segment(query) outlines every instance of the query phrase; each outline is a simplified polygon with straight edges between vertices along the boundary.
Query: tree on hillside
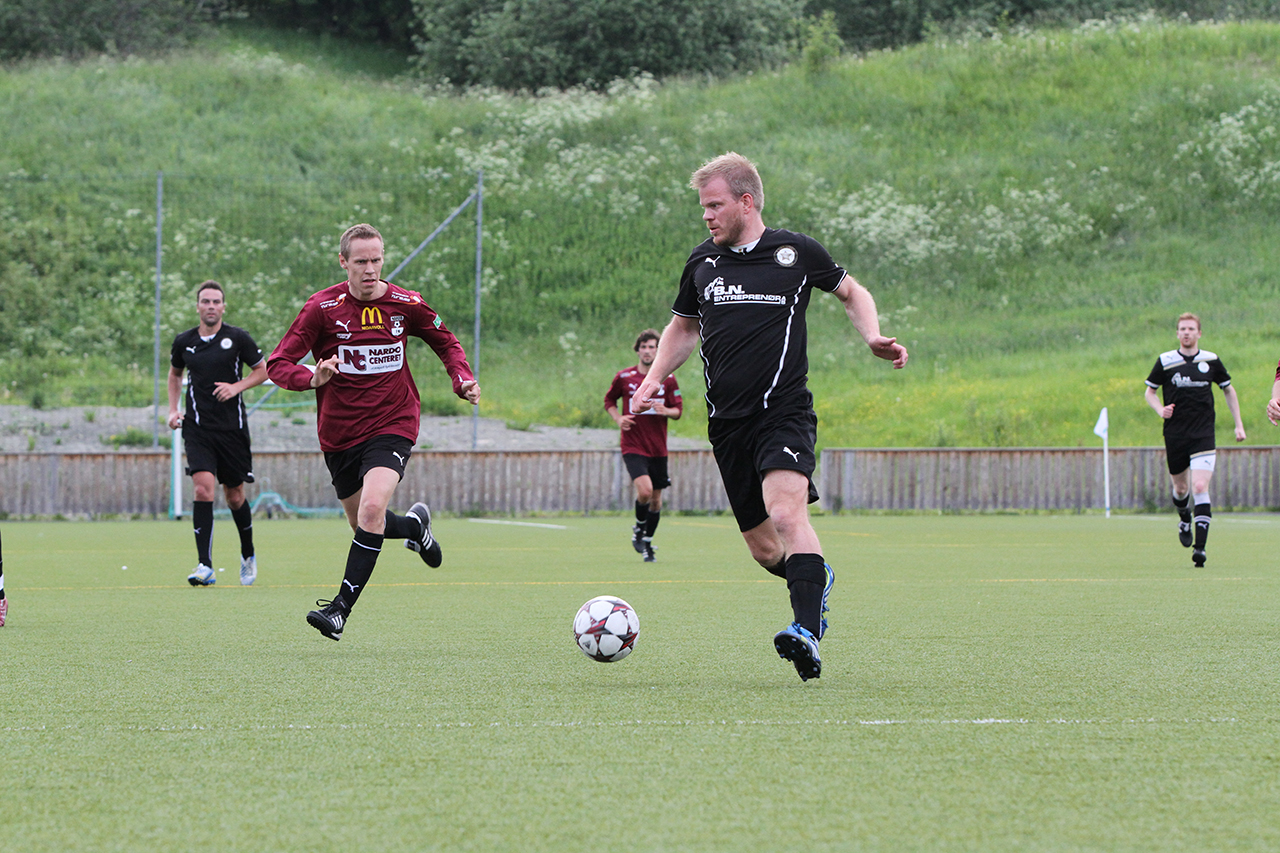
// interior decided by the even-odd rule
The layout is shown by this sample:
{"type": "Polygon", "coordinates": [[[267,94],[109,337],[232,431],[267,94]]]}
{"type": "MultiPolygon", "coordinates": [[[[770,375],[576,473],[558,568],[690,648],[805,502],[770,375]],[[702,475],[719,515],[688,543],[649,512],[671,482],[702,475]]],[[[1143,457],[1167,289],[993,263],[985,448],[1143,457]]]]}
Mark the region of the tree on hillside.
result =
{"type": "Polygon", "coordinates": [[[461,84],[485,84],[513,90],[592,85],[599,87],[642,71],[661,76],[685,73],[721,74],[770,66],[782,62],[794,45],[802,0],[744,0],[730,5],[712,0],[604,0],[586,4],[571,0],[414,0],[423,33],[416,38],[423,72],[461,84]]]}
{"type": "Polygon", "coordinates": [[[417,23],[412,0],[240,0],[238,6],[248,13],[252,20],[319,33],[373,40],[379,43],[407,50],[412,49],[412,34],[417,23]]]}
{"type": "Polygon", "coordinates": [[[224,4],[199,0],[4,0],[0,5],[0,61],[45,56],[77,57],[95,53],[129,54],[164,49],[180,43],[193,32],[198,23],[224,4]]]}

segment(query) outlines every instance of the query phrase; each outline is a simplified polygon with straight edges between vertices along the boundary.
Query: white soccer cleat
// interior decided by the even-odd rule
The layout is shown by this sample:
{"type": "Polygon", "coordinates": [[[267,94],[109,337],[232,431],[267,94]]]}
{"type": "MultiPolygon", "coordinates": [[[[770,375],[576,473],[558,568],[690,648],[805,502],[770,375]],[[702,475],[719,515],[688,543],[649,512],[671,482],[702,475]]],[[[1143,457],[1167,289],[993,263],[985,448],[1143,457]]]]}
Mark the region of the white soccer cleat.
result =
{"type": "Polygon", "coordinates": [[[242,557],[240,568],[240,581],[241,585],[247,586],[251,585],[255,582],[257,575],[256,556],[242,557]]]}
{"type": "Polygon", "coordinates": [[[200,563],[192,572],[187,579],[190,585],[195,586],[208,586],[216,583],[216,576],[212,568],[200,563]]]}

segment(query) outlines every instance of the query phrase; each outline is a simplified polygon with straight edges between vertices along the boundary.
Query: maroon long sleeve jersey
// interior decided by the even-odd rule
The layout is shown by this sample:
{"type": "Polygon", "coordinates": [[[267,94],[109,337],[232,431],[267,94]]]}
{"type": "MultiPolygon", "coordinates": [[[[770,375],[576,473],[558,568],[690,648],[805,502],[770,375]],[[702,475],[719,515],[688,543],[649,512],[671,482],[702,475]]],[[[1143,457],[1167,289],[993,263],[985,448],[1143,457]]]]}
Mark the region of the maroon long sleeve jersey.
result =
{"type": "Polygon", "coordinates": [[[317,362],[338,355],[338,372],[325,384],[316,389],[318,413],[317,428],[321,449],[327,452],[345,450],[378,435],[398,435],[417,442],[421,409],[420,396],[406,359],[408,336],[422,338],[439,357],[451,379],[454,393],[463,396],[462,382],[475,379],[461,344],[419,294],[389,283],[383,297],[367,302],[354,299],[345,280],[312,295],[268,359],[268,376],[280,387],[295,391],[307,391],[315,368],[298,364],[309,352],[317,362]]]}

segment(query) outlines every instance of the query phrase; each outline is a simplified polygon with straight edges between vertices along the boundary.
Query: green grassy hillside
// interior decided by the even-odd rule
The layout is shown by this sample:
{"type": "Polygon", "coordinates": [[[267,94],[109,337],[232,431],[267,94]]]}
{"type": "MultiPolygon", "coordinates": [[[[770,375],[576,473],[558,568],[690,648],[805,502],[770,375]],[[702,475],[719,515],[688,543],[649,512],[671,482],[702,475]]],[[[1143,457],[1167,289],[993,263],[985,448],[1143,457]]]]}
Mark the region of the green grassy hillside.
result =
{"type": "MultiPolygon", "coordinates": [[[[1273,222],[1280,203],[1280,25],[1256,23],[1204,26],[1145,21],[923,46],[846,60],[819,77],[794,68],[727,81],[632,81],[605,95],[574,92],[527,98],[480,90],[459,97],[396,75],[394,57],[272,33],[225,30],[195,50],[161,59],[25,64],[0,73],[1,174],[0,232],[15,251],[0,263],[0,371],[11,402],[136,402],[150,400],[156,170],[166,172],[164,340],[193,321],[189,289],[208,276],[230,285],[230,320],[272,346],[307,293],[342,277],[333,257],[342,226],[365,219],[384,230],[393,267],[470,192],[478,168],[485,173],[485,330],[479,354],[485,413],[518,422],[610,424],[598,404],[612,372],[628,363],[636,330],[665,323],[682,261],[705,233],[686,176],[707,157],[731,148],[756,159],[766,182],[766,223],[812,233],[876,295],[886,331],[907,341],[912,363],[898,373],[871,359],[830,298],[818,297],[811,312],[811,372],[825,445],[1073,445],[1096,442],[1090,431],[1101,405],[1109,406],[1115,444],[1155,444],[1160,424],[1142,401],[1142,381],[1159,351],[1174,347],[1174,317],[1188,309],[1205,318],[1204,346],[1221,354],[1238,387],[1252,444],[1274,441],[1261,412],[1274,374],[1277,235],[1273,222]]],[[[475,226],[468,213],[397,279],[423,293],[470,345],[475,226]]],[[[678,432],[702,432],[698,364],[679,372],[691,407],[678,432]]],[[[433,411],[455,406],[422,352],[418,374],[433,411]]]]}

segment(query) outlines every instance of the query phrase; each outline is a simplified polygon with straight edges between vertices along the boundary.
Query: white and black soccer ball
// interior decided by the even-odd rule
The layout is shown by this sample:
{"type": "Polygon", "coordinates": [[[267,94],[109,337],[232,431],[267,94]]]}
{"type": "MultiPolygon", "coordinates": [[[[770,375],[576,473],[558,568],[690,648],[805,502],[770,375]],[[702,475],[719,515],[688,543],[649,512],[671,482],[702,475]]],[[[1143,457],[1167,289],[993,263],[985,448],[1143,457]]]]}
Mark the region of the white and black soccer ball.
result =
{"type": "Polygon", "coordinates": [[[639,619],[633,608],[624,600],[611,596],[599,596],[584,603],[575,616],[573,623],[574,636],[579,647],[589,658],[601,662],[612,662],[621,660],[632,652],[639,632],[639,619]]]}

